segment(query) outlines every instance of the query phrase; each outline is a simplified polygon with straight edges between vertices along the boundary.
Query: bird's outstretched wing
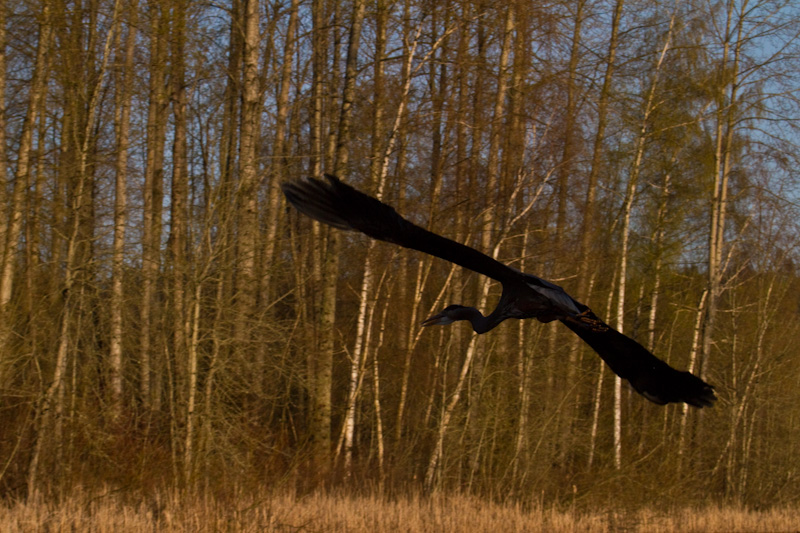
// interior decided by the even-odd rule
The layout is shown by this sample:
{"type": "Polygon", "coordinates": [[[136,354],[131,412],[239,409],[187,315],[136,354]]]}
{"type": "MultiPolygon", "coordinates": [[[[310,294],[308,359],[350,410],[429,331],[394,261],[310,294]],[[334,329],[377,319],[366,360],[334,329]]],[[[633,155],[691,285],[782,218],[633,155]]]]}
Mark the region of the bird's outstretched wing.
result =
{"type": "Polygon", "coordinates": [[[634,389],[655,403],[685,402],[698,407],[711,406],[716,399],[712,386],[690,373],[676,370],[652,354],[637,342],[603,323],[587,307],[571,298],[557,285],[507,266],[472,248],[428,231],[403,218],[391,207],[343,183],[334,176],[325,175],[327,182],[312,178],[282,183],[281,187],[288,201],[299,211],[314,219],[340,229],[359,231],[373,238],[420,251],[444,259],[502,282],[524,283],[563,310],[566,316],[559,317],[563,323],[594,349],[616,374],[630,382],[634,389]]]}
{"type": "Polygon", "coordinates": [[[287,199],[297,210],[314,219],[340,229],[359,231],[373,238],[416,250],[441,258],[499,281],[522,278],[522,273],[470,247],[431,232],[405,219],[391,207],[342,182],[334,176],[325,175],[327,182],[313,178],[283,182],[281,187],[287,199]]]}
{"type": "Polygon", "coordinates": [[[691,373],[674,369],[665,362],[658,358],[637,342],[600,321],[592,312],[587,310],[580,318],[570,318],[560,320],[591,347],[605,362],[615,374],[628,381],[635,390],[653,402],[662,405],[673,402],[683,402],[698,407],[710,407],[716,399],[713,387],[691,373]]]}

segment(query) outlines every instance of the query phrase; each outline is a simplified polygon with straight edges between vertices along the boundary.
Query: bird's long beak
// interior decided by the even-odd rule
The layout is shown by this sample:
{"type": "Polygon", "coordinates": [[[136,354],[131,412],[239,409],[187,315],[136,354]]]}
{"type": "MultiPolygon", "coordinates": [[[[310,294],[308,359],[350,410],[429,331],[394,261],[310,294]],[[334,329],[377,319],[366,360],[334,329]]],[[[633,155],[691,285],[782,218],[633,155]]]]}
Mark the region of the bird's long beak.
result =
{"type": "Polygon", "coordinates": [[[433,315],[423,321],[421,325],[424,327],[428,326],[437,325],[441,324],[444,317],[443,313],[440,313],[433,315]]]}

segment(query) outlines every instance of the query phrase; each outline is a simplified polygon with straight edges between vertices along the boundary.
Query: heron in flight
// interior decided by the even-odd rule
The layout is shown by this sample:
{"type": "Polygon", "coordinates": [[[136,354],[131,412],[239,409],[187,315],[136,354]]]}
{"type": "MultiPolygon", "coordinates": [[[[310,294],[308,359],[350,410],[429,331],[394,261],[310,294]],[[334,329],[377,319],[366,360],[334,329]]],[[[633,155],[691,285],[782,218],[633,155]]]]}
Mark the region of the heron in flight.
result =
{"type": "Polygon", "coordinates": [[[576,334],[596,352],[616,375],[628,381],[635,390],[649,400],[660,405],[683,402],[696,407],[710,407],[716,399],[713,387],[698,377],[688,372],[676,370],[635,341],[606,324],[585,305],[574,299],[556,284],[506,265],[475,249],[431,232],[405,219],[390,206],[344,183],[334,176],[325,174],[325,180],[309,178],[284,182],[281,187],[288,201],[300,212],[318,221],[339,229],[358,231],[371,237],[435,256],[494,279],[502,284],[502,294],[494,311],[485,316],[474,307],[451,305],[423,321],[422,326],[444,325],[463,320],[469,321],[477,334],[487,333],[504,320],[534,318],[544,323],[558,320],[576,334]]]}

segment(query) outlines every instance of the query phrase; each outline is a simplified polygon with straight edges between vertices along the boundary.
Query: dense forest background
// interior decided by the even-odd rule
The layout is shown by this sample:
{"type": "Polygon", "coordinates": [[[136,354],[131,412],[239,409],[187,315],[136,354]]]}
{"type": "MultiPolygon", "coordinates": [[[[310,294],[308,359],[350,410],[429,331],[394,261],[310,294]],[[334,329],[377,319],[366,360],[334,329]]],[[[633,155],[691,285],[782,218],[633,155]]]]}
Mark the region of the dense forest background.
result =
{"type": "Polygon", "coordinates": [[[133,492],[170,487],[203,492],[264,487],[303,491],[336,485],[364,491],[457,491],[524,502],[681,503],[712,500],[753,505],[796,504],[800,498],[800,320],[800,146],[800,8],[790,0],[363,1],[295,0],[213,2],[122,0],[2,2],[0,8],[0,332],[0,494],[9,497],[55,496],[94,486],[133,492]],[[617,381],[596,356],[560,324],[509,321],[480,338],[466,324],[420,329],[420,321],[452,302],[492,310],[500,285],[435,258],[318,225],[287,208],[278,186],[282,181],[328,172],[386,201],[419,225],[475,247],[513,266],[557,282],[607,320],[678,368],[691,370],[715,385],[719,401],[712,409],[655,406],[617,381]]]}

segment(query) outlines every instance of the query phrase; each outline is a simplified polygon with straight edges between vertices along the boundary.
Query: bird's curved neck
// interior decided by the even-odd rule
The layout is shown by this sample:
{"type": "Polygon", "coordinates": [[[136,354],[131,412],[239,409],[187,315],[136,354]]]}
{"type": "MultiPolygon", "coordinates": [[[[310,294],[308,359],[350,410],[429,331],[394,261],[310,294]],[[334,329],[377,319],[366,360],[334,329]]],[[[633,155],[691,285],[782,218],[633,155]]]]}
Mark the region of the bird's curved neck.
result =
{"type": "Polygon", "coordinates": [[[461,310],[460,316],[455,317],[455,320],[467,320],[470,322],[475,333],[480,334],[486,333],[495,327],[504,319],[496,309],[491,315],[484,316],[478,309],[471,307],[466,307],[461,310]]]}

